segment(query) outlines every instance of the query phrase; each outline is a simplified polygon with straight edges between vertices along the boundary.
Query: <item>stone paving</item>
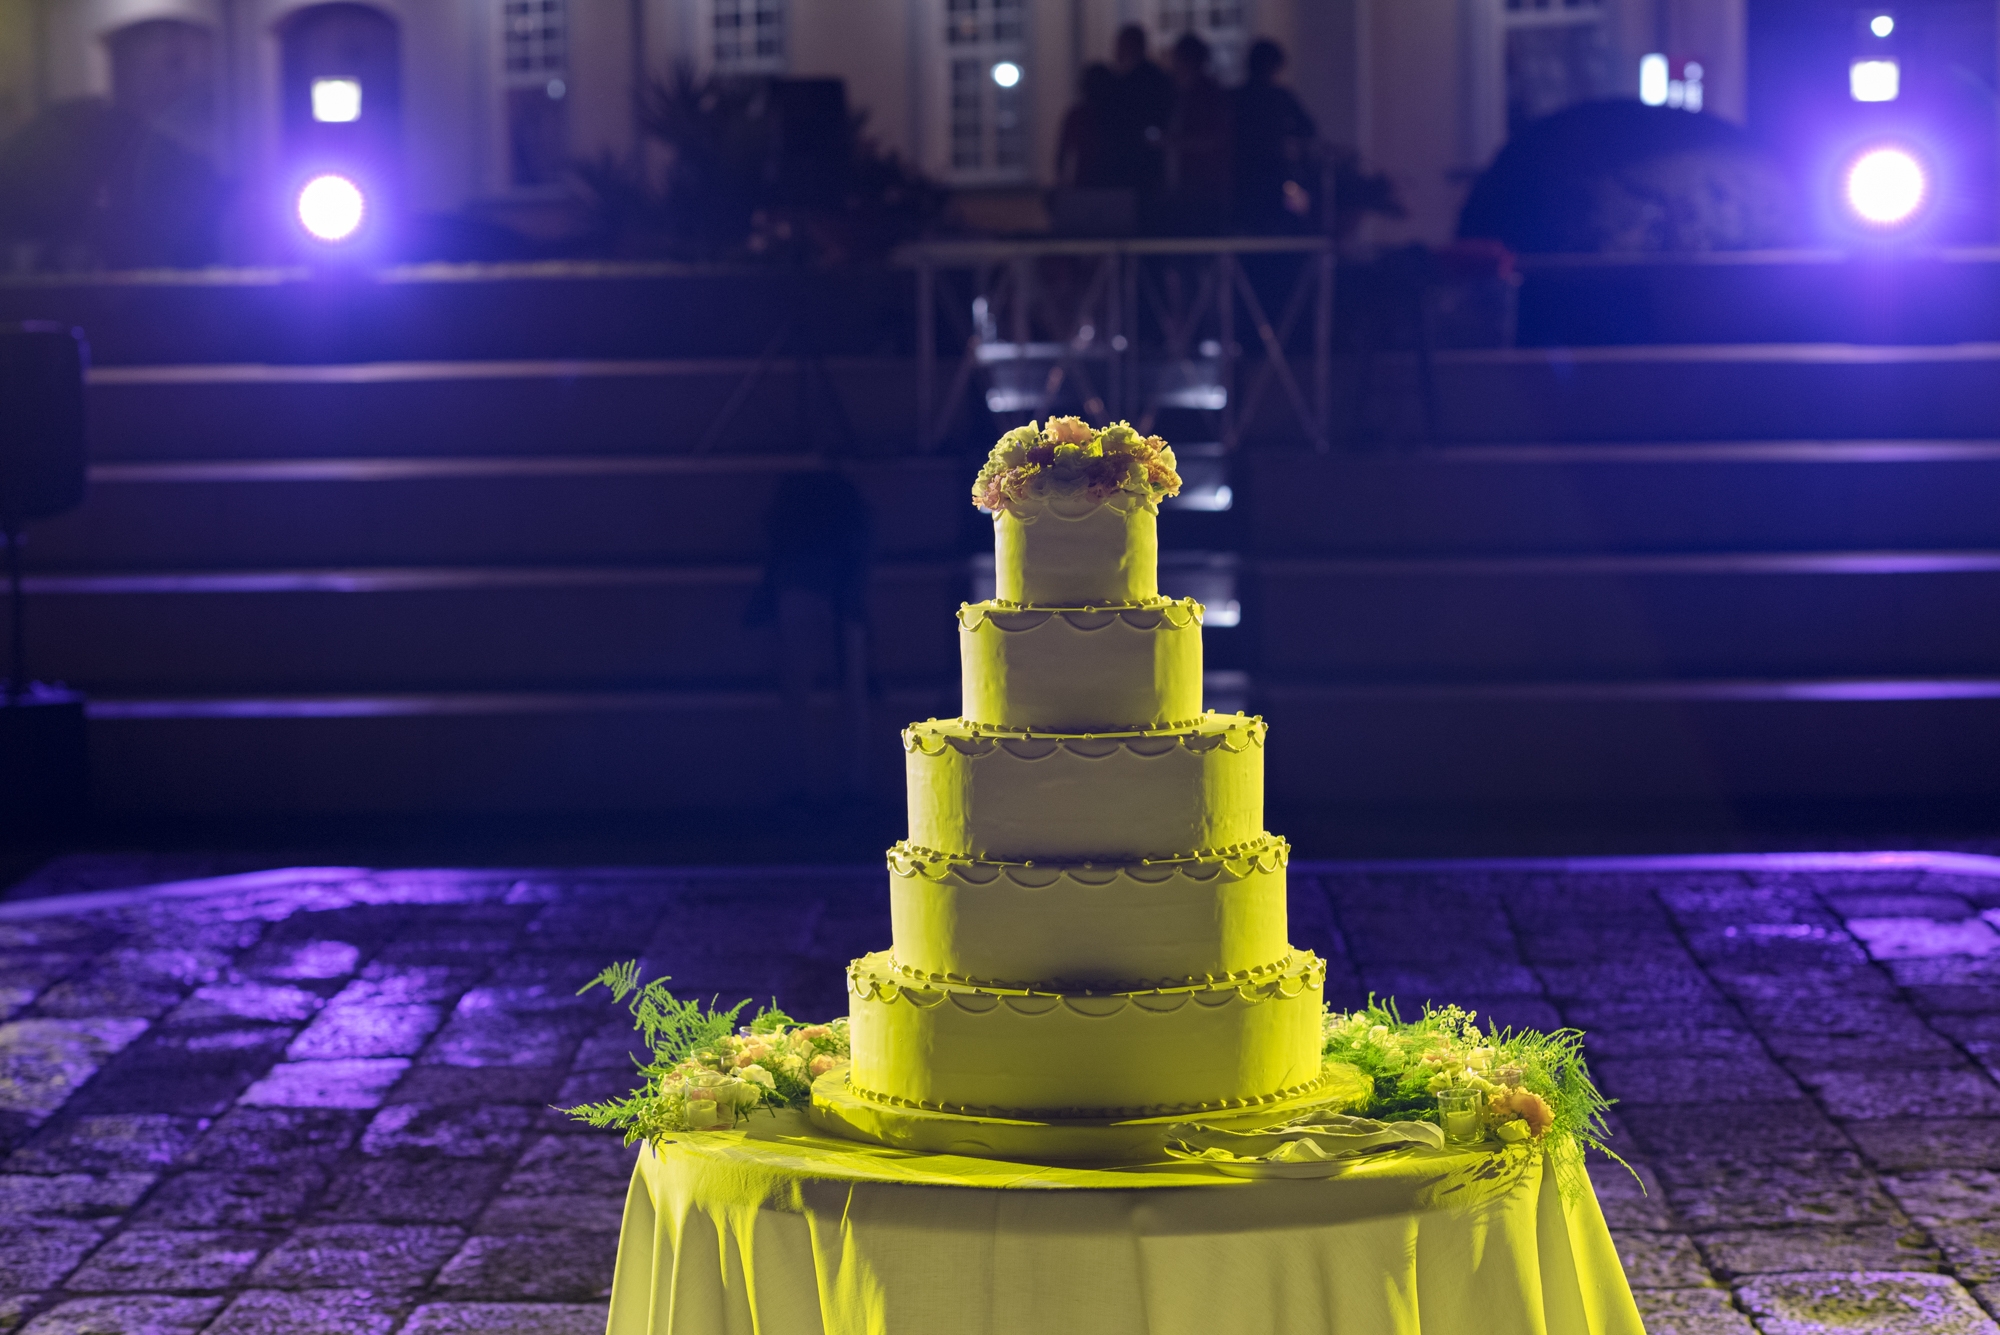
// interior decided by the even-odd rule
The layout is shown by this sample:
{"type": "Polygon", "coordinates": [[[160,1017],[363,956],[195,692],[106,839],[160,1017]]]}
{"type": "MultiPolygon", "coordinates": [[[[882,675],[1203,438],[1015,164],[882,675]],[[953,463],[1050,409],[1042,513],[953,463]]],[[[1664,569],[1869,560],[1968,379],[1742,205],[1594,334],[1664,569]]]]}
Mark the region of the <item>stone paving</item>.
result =
{"type": "MultiPolygon", "coordinates": [[[[628,1085],[630,1035],[600,994],[573,995],[606,962],[638,955],[687,994],[777,997],[802,1017],[837,1013],[844,960],[888,941],[884,876],[866,871],[363,872],[330,868],[227,878],[162,894],[85,895],[0,906],[0,1325],[35,1335],[264,1335],[566,1335],[600,1331],[631,1152],[550,1110],[628,1085]]],[[[1727,871],[1633,864],[1623,871],[1294,869],[1293,940],[1328,957],[1335,1001],[1456,999],[1504,1023],[1581,1026],[1640,1184],[1608,1162],[1592,1172],[1653,1335],[2000,1334],[2000,992],[2000,861],[1955,864],[1805,871],[1765,863],[1727,871]]]]}

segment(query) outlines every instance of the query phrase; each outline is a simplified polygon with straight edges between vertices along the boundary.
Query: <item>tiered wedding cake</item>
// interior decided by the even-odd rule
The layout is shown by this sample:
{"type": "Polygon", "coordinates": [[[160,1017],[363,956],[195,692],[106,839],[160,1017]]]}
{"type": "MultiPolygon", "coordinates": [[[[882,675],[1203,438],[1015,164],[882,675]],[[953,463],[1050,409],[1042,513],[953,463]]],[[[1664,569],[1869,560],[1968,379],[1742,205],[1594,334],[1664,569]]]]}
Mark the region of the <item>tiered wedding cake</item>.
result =
{"type": "Polygon", "coordinates": [[[1170,449],[1120,424],[1098,433],[1072,418],[1003,437],[975,492],[995,517],[997,597],[959,611],[964,716],[906,729],[909,838],[889,851],[894,948],[852,962],[849,973],[852,1066],[815,1086],[815,1115],[822,1125],[911,1148],[1050,1158],[1115,1158],[1147,1147],[1173,1119],[1265,1121],[1326,1100],[1321,1060],[1323,963],[1287,943],[1284,841],[1263,830],[1263,721],[1202,711],[1201,605],[1157,594],[1156,503],[1179,488],[1170,449]]]}

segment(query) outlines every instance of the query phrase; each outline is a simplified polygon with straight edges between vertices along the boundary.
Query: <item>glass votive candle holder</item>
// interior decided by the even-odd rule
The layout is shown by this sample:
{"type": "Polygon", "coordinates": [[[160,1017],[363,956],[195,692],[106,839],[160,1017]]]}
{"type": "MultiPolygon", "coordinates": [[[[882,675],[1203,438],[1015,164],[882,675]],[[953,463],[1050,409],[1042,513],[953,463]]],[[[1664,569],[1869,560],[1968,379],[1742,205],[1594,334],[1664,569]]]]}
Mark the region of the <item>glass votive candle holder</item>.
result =
{"type": "Polygon", "coordinates": [[[1485,1139],[1483,1120],[1484,1095],[1480,1090],[1466,1088],[1445,1090],[1439,1094],[1440,1119],[1446,1144],[1461,1146],[1478,1144],[1485,1139]]]}

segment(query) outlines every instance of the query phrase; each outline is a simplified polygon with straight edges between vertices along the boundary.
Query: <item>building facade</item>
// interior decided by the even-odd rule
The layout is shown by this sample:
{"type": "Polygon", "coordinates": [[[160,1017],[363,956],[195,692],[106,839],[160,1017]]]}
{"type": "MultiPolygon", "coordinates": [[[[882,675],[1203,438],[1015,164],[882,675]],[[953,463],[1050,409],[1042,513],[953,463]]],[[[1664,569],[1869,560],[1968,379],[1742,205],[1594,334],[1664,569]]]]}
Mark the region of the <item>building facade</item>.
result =
{"type": "Polygon", "coordinates": [[[1704,109],[1740,120],[1744,104],[1744,0],[331,0],[0,0],[0,128],[12,128],[53,102],[95,95],[129,106],[242,182],[281,181],[334,117],[392,157],[409,204],[428,211],[529,208],[561,199],[571,160],[637,153],[636,89],[671,70],[841,78],[874,136],[943,181],[966,190],[1031,191],[1050,181],[1060,118],[1085,63],[1108,58],[1119,26],[1142,23],[1160,49],[1188,30],[1209,40],[1225,83],[1235,76],[1250,40],[1271,36],[1290,52],[1287,75],[1327,137],[1393,177],[1412,213],[1382,236],[1447,237],[1467,183],[1522,121],[1585,97],[1638,95],[1642,57],[1660,52],[1679,76],[1693,70],[1704,109]]]}

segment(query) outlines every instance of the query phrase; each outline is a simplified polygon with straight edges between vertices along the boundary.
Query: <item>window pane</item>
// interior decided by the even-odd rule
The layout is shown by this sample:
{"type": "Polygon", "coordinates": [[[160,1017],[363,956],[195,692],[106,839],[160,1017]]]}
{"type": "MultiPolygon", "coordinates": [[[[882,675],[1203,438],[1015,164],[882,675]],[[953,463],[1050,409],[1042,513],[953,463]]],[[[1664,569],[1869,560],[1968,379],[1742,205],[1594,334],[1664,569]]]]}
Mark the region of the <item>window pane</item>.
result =
{"type": "Polygon", "coordinates": [[[1004,169],[1018,169],[1028,165],[1028,153],[1021,83],[1009,88],[994,87],[994,123],[995,127],[994,166],[1004,169]]]}
{"type": "Polygon", "coordinates": [[[784,52],[785,0],[711,0],[713,40],[712,54],[715,67],[721,73],[775,72],[782,69],[784,52]]]}
{"type": "Polygon", "coordinates": [[[1574,103],[1610,95],[1613,90],[1611,54],[1602,22],[1589,21],[1513,27],[1506,32],[1506,65],[1508,128],[1511,135],[1530,122],[1574,103]]]}
{"type": "Polygon", "coordinates": [[[985,73],[983,61],[975,60],[954,60],[951,67],[950,93],[951,129],[951,161],[954,169],[975,170],[983,165],[983,132],[982,117],[985,73]]]}

